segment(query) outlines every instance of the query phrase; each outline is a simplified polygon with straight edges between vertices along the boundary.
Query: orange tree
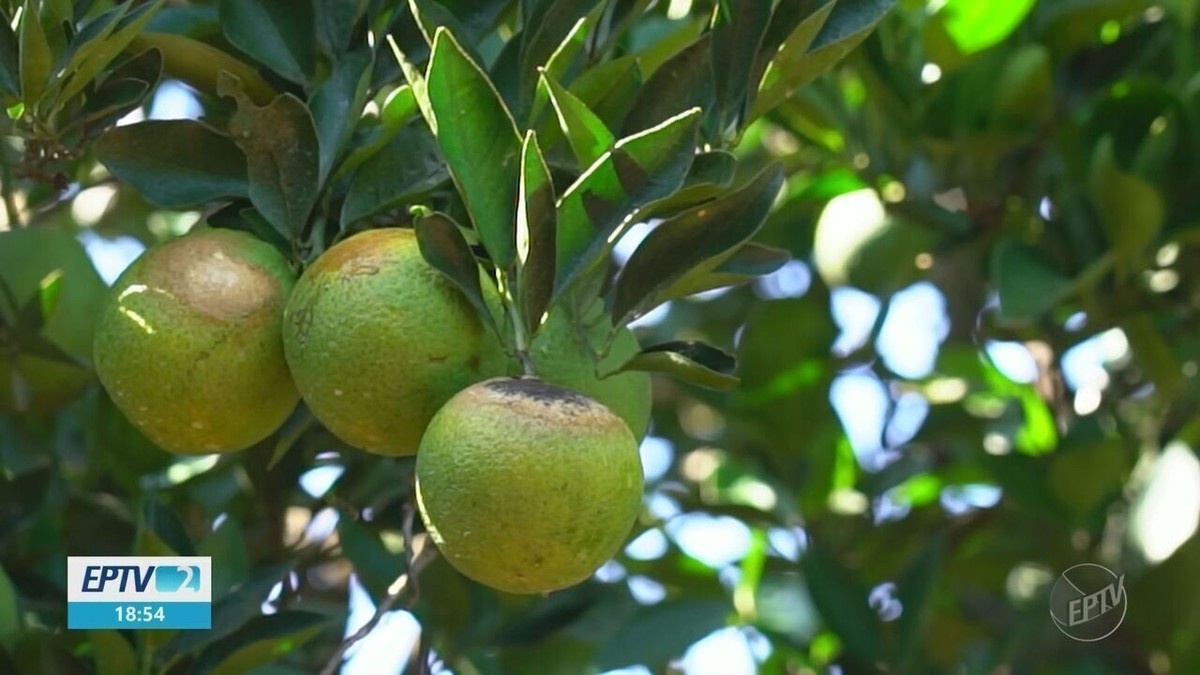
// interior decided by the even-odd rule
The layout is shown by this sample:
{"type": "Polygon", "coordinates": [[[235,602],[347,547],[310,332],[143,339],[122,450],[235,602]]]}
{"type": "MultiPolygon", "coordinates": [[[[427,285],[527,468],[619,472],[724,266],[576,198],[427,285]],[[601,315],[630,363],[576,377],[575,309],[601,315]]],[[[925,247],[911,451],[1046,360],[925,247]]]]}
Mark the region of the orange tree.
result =
{"type": "Polygon", "coordinates": [[[1198,6],[1189,0],[964,1],[872,0],[504,0],[128,2],[0,1],[4,221],[0,233],[0,671],[22,673],[330,673],[374,638],[405,652],[406,672],[581,673],[638,666],[665,673],[704,637],[725,629],[750,663],[708,663],[715,670],[886,672],[1193,672],[1200,666],[1197,505],[1194,241],[1200,213],[1198,6]],[[212,630],[66,629],[67,555],[211,555],[212,630]],[[1100,586],[1060,592],[1059,575],[1080,562],[1104,566],[1122,579],[1099,637],[1070,620],[1071,603],[1100,586]],[[894,338],[915,291],[939,298],[940,324],[916,339],[937,352],[927,365],[904,362],[921,346],[894,338]],[[118,247],[154,246],[107,294],[79,243],[107,275],[118,247]],[[410,646],[379,620],[401,608],[421,625],[410,646]],[[371,619],[348,617],[347,595],[360,586],[371,599],[371,619]],[[853,299],[875,304],[857,331],[843,315],[853,299]],[[643,488],[622,465],[642,437],[643,488]],[[456,519],[432,522],[447,490],[458,500],[456,519]],[[549,560],[566,574],[548,582],[530,571],[549,560]],[[605,432],[597,442],[578,420],[595,414],[605,432]],[[470,385],[523,374],[542,383],[470,385]],[[425,471],[435,508],[414,483],[425,471]]]}

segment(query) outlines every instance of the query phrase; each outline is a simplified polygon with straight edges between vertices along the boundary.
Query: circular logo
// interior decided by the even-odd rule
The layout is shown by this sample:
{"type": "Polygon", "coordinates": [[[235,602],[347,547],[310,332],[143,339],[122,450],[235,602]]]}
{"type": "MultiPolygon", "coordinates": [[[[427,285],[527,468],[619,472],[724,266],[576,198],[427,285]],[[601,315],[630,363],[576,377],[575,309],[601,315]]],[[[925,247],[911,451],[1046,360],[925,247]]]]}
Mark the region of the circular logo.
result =
{"type": "Polygon", "coordinates": [[[1073,566],[1061,573],[1051,589],[1050,602],[1050,614],[1059,630],[1072,639],[1085,642],[1097,641],[1108,637],[1121,625],[1127,610],[1127,601],[1124,586],[1124,575],[1119,576],[1101,565],[1090,563],[1084,563],[1073,566]]]}

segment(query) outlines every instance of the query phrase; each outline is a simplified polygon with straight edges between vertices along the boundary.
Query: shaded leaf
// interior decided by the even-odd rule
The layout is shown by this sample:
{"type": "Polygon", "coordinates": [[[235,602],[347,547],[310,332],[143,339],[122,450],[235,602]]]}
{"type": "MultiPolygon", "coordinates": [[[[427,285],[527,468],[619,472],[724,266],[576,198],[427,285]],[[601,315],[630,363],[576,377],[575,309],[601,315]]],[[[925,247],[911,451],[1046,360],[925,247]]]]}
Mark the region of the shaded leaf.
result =
{"type": "Polygon", "coordinates": [[[688,208],[716,198],[731,184],[735,176],[737,167],[737,158],[730,152],[718,150],[697,153],[682,186],[674,193],[647,206],[640,215],[647,220],[657,217],[665,217],[676,213],[680,210],[688,208]]]}
{"type": "Polygon", "coordinates": [[[89,630],[87,633],[89,641],[93,647],[97,670],[97,675],[126,675],[137,672],[138,665],[132,645],[121,633],[115,630],[89,630]]]}
{"type": "Polygon", "coordinates": [[[514,222],[521,144],[515,122],[482,68],[469,58],[451,34],[444,29],[437,29],[426,78],[430,104],[436,124],[435,133],[440,148],[485,249],[497,267],[508,267],[515,257],[514,222]]]}
{"type": "Polygon", "coordinates": [[[339,56],[348,50],[354,28],[367,5],[359,0],[324,0],[314,3],[317,36],[324,48],[334,55],[339,56]]]}
{"type": "Polygon", "coordinates": [[[1036,319],[1057,305],[1070,285],[1069,280],[1034,248],[1014,238],[1004,238],[995,244],[992,251],[990,265],[990,276],[999,296],[999,315],[1002,320],[1018,322],[1036,319]]]}
{"type": "Polygon", "coordinates": [[[238,109],[229,122],[230,135],[246,157],[250,200],[262,215],[285,239],[292,240],[299,236],[318,197],[319,151],[315,122],[304,103],[291,94],[282,94],[266,106],[257,106],[242,89],[234,76],[222,72],[218,85],[220,96],[234,98],[238,109]]]}
{"type": "Polygon", "coordinates": [[[615,138],[603,122],[590,109],[571,93],[543,74],[540,83],[551,106],[560,128],[581,166],[588,167],[613,146],[615,138]]]}
{"type": "MultiPolygon", "coordinates": [[[[131,18],[118,29],[114,30],[125,14],[124,9],[115,13],[102,36],[88,41],[75,52],[64,69],[62,77],[69,77],[56,96],[58,102],[65,102],[81,92],[124,50],[128,47],[134,38],[163,5],[165,0],[155,0],[138,7],[131,18]]],[[[121,5],[123,9],[130,5],[121,5]]]]}
{"type": "Polygon", "coordinates": [[[803,19],[773,57],[764,74],[747,121],[754,119],[775,107],[798,89],[830,69],[862,42],[895,4],[896,0],[840,0],[824,4],[803,19]],[[819,27],[814,36],[812,30],[819,27]]]}
{"type": "Polygon", "coordinates": [[[724,626],[731,611],[728,601],[723,598],[692,597],[669,601],[643,608],[602,645],[596,657],[596,665],[603,671],[636,664],[645,664],[656,667],[682,655],[689,646],[710,633],[724,626]]]}
{"type": "Polygon", "coordinates": [[[772,15],[771,3],[754,0],[724,0],[718,7],[712,31],[712,62],[720,66],[713,69],[715,79],[714,83],[721,130],[731,123],[736,122],[742,111],[747,95],[747,85],[754,67],[757,55],[772,15]]]}
{"type": "Polygon", "coordinates": [[[548,308],[553,291],[555,268],[555,196],[549,170],[542,155],[534,131],[526,133],[522,148],[521,175],[519,186],[516,241],[518,268],[517,288],[519,305],[527,334],[534,335],[541,323],[541,319],[548,308]]]}
{"type": "Polygon", "coordinates": [[[556,278],[555,296],[559,296],[578,278],[592,270],[606,255],[613,234],[619,231],[637,209],[678,189],[693,161],[696,134],[701,111],[694,109],[643,132],[623,139],[585,171],[563,194],[557,207],[556,278]]]}
{"type": "Polygon", "coordinates": [[[361,145],[354,147],[339,165],[332,180],[336,180],[359,166],[382,150],[409,121],[418,108],[416,99],[409,85],[404,85],[393,90],[385,97],[380,110],[380,127],[372,137],[361,145]]]}
{"type": "Polygon", "coordinates": [[[744,243],[756,233],[764,222],[785,181],[780,166],[776,165],[765,170],[746,186],[721,199],[703,205],[662,223],[652,231],[633,253],[617,281],[612,298],[613,320],[619,325],[626,323],[636,315],[650,308],[648,301],[654,299],[657,293],[682,277],[695,267],[744,243]]]}
{"type": "Polygon", "coordinates": [[[20,59],[18,47],[19,38],[10,25],[5,21],[0,21],[0,94],[7,94],[15,97],[20,95],[21,90],[20,59]]]}
{"type": "Polygon", "coordinates": [[[182,556],[196,556],[195,547],[177,515],[155,496],[149,496],[143,504],[143,523],[145,528],[154,534],[176,554],[182,556]]]}
{"type": "Polygon", "coordinates": [[[672,57],[655,70],[640,91],[624,119],[622,127],[626,135],[650,128],[677,114],[695,107],[705,110],[712,108],[715,98],[715,89],[712,60],[711,35],[707,34],[672,57]]]}
{"type": "Polygon", "coordinates": [[[237,78],[248,95],[259,105],[267,105],[279,94],[253,67],[229,54],[204,42],[182,35],[146,31],[136,35],[130,43],[131,50],[138,53],[155,48],[162,53],[164,73],[199,90],[214,96],[218,95],[218,82],[224,71],[237,78]]]}
{"type": "Polygon", "coordinates": [[[663,289],[656,293],[651,305],[656,305],[671,299],[682,298],[704,291],[746,283],[779,270],[793,258],[789,251],[750,242],[738,248],[727,258],[719,256],[704,263],[691,270],[663,289]]]}
{"type": "Polygon", "coordinates": [[[312,3],[286,0],[222,0],[220,7],[220,24],[226,37],[231,44],[290,81],[303,85],[307,85],[315,65],[315,20],[312,3]]]}
{"type": "Polygon", "coordinates": [[[132,185],[150,201],[161,206],[182,208],[224,197],[244,197],[248,195],[245,157],[230,139],[199,122],[191,120],[156,120],[113,128],[99,138],[95,146],[99,160],[118,178],[132,185]]]}
{"type": "Polygon", "coordinates": [[[17,592],[10,578],[4,568],[0,565],[0,644],[9,644],[15,635],[21,631],[22,623],[17,592]]]}
{"type": "Polygon", "coordinates": [[[611,373],[631,371],[662,372],[699,386],[716,390],[727,390],[737,386],[739,379],[733,374],[736,369],[736,360],[731,354],[706,343],[695,341],[673,341],[646,348],[611,373]]]}
{"type": "Polygon", "coordinates": [[[197,659],[196,671],[215,675],[242,675],[261,665],[271,663],[288,654],[317,635],[332,618],[322,614],[299,610],[284,610],[274,614],[255,617],[234,634],[214,643],[203,651],[197,659]]]}
{"type": "Polygon", "coordinates": [[[273,587],[283,579],[293,568],[293,562],[283,562],[254,572],[225,595],[215,600],[212,607],[212,628],[207,630],[196,630],[180,631],[158,650],[158,657],[165,659],[170,659],[182,654],[187,654],[227,636],[241,634],[240,630],[249,620],[262,614],[262,604],[273,587]]]}
{"type": "MultiPolygon", "coordinates": [[[[565,45],[568,51],[573,49],[569,36],[578,31],[580,22],[596,4],[596,0],[559,0],[555,2],[527,3],[533,10],[527,18],[526,29],[520,35],[520,62],[518,72],[522,74],[522,81],[518,99],[520,111],[527,110],[528,103],[537,83],[538,69],[550,62],[553,55],[565,45]]],[[[568,58],[563,54],[562,59],[568,58]]]]}
{"type": "Polygon", "coordinates": [[[392,209],[420,198],[444,183],[450,177],[433,138],[426,129],[416,125],[408,125],[399,130],[385,147],[363,163],[353,177],[340,214],[343,227],[361,219],[392,209]]]}
{"type": "Polygon", "coordinates": [[[567,89],[572,93],[601,119],[610,130],[619,128],[633,101],[642,87],[642,76],[636,55],[626,55],[600,64],[585,71],[576,78],[567,89]]]}
{"type": "Polygon", "coordinates": [[[867,589],[863,588],[853,573],[821,547],[814,546],[807,551],[801,561],[807,587],[815,605],[825,622],[844,643],[848,652],[856,662],[873,663],[880,656],[881,642],[878,617],[869,605],[867,589]]]}
{"type": "Polygon", "coordinates": [[[420,251],[425,260],[461,290],[486,323],[491,315],[483,294],[480,278],[480,270],[468,244],[456,223],[447,214],[433,213],[415,218],[414,226],[420,251]]]}
{"type": "Polygon", "coordinates": [[[316,127],[320,156],[319,162],[318,183],[323,184],[337,158],[348,140],[361,113],[374,60],[373,53],[369,48],[363,47],[347,54],[338,61],[334,70],[329,77],[314,93],[308,104],[316,127]]]}
{"type": "Polygon", "coordinates": [[[377,532],[357,520],[356,514],[342,513],[338,521],[337,532],[343,555],[353,564],[356,573],[377,601],[385,595],[388,587],[405,569],[403,555],[391,552],[384,545],[377,532]]]}
{"type": "Polygon", "coordinates": [[[52,52],[50,43],[39,19],[39,3],[32,0],[25,0],[20,27],[20,38],[19,61],[22,98],[28,111],[35,109],[39,102],[51,76],[54,56],[52,52]]]}
{"type": "Polygon", "coordinates": [[[1100,218],[1108,234],[1111,247],[1119,265],[1127,266],[1138,258],[1158,237],[1166,218],[1166,205],[1159,190],[1136,175],[1122,171],[1117,165],[1113,139],[1108,136],[1097,145],[1092,158],[1089,180],[1090,194],[1100,218]]]}

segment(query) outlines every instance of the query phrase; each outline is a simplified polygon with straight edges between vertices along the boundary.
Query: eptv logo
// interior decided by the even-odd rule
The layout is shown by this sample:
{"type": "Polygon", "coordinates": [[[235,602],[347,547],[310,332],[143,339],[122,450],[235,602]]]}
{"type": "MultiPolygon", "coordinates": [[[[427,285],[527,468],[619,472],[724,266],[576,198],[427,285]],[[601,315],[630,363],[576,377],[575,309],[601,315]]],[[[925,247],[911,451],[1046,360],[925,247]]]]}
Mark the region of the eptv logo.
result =
{"type": "Polygon", "coordinates": [[[68,628],[209,628],[211,624],[211,559],[207,557],[184,557],[131,556],[127,557],[68,557],[68,628]]]}
{"type": "Polygon", "coordinates": [[[201,573],[199,565],[179,565],[175,566],[153,565],[89,565],[85,567],[81,593],[104,593],[107,586],[115,585],[117,591],[123,593],[130,589],[138,593],[146,592],[153,578],[155,592],[168,593],[188,590],[199,593],[201,573]]]}
{"type": "Polygon", "coordinates": [[[1109,636],[1121,625],[1128,607],[1123,575],[1118,575],[1103,566],[1090,563],[1083,563],[1072,567],[1063,572],[1053,586],[1050,598],[1050,611],[1055,624],[1064,634],[1073,639],[1086,642],[1096,641],[1109,636]]]}

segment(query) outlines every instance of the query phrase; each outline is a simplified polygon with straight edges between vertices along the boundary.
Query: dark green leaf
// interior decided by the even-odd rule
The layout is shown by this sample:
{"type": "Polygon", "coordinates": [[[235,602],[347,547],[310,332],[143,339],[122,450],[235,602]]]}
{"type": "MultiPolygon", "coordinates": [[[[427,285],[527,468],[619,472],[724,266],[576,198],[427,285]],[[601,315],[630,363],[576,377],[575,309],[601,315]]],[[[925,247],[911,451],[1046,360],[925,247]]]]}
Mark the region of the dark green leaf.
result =
{"type": "Polygon", "coordinates": [[[292,414],[275,433],[275,441],[267,469],[273,469],[308,430],[316,424],[316,420],[306,406],[300,405],[294,410],[292,414]]]}
{"type": "Polygon", "coordinates": [[[1016,239],[1010,237],[999,240],[993,247],[990,264],[990,275],[999,297],[999,316],[1002,321],[1013,322],[1024,322],[1034,320],[1054,307],[1063,298],[1063,294],[1069,287],[1070,281],[1034,248],[1016,239]]]}
{"type": "Polygon", "coordinates": [[[22,333],[17,335],[16,345],[21,355],[26,356],[32,356],[79,367],[86,367],[85,362],[80,358],[65,351],[58,345],[40,333],[22,333]]]}
{"type": "Polygon", "coordinates": [[[712,258],[728,253],[754,236],[764,222],[783,185],[784,179],[782,169],[777,164],[765,170],[746,186],[721,199],[703,205],[660,224],[641,244],[633,254],[622,272],[614,289],[612,307],[614,321],[619,325],[626,323],[649,308],[657,293],[678,280],[697,266],[712,258]]]}
{"type": "Polygon", "coordinates": [[[241,629],[249,620],[262,614],[262,604],[273,587],[292,571],[293,563],[287,561],[257,571],[225,595],[214,601],[212,609],[212,628],[208,630],[198,630],[180,631],[158,650],[158,657],[165,659],[170,659],[183,654],[187,654],[225,637],[242,633],[241,629]]]}
{"type": "Polygon", "coordinates": [[[642,76],[636,55],[627,55],[600,64],[583,72],[577,79],[572,82],[568,89],[601,119],[609,129],[619,128],[632,102],[642,87],[642,76]]]}
{"type": "Polygon", "coordinates": [[[554,54],[577,27],[578,23],[597,4],[596,0],[558,0],[560,1],[530,3],[532,11],[526,24],[527,28],[520,35],[521,42],[519,71],[524,79],[522,83],[519,98],[521,111],[525,111],[537,83],[538,69],[546,65],[554,54]]]}
{"type": "Polygon", "coordinates": [[[39,19],[39,3],[32,0],[25,0],[20,27],[20,46],[19,55],[22,97],[27,109],[31,111],[37,106],[50,79],[54,57],[47,36],[39,19]]]}
{"type": "Polygon", "coordinates": [[[373,63],[373,53],[367,46],[346,54],[340,59],[331,75],[314,93],[308,105],[316,127],[320,153],[318,183],[323,185],[333,165],[348,140],[361,113],[373,63]]]}
{"type": "Polygon", "coordinates": [[[99,159],[114,175],[138,189],[148,200],[162,206],[182,208],[211,201],[223,197],[245,197],[248,193],[245,157],[229,138],[194,120],[157,120],[114,128],[100,137],[95,146],[99,159]]]}
{"type": "MultiPolygon", "coordinates": [[[[125,13],[124,9],[115,12],[109,24],[102,34],[80,46],[71,57],[60,77],[68,77],[56,97],[59,104],[69,100],[84,90],[132,41],[163,4],[165,0],[155,0],[137,8],[129,20],[117,28],[125,13]]],[[[130,5],[121,5],[123,9],[130,5]]]]}
{"type": "Polygon", "coordinates": [[[629,371],[662,372],[699,386],[716,390],[727,390],[737,386],[739,379],[733,374],[736,370],[736,360],[731,354],[706,343],[695,341],[674,341],[645,348],[610,374],[629,371]]]}
{"type": "MultiPolygon", "coordinates": [[[[83,109],[83,119],[98,126],[107,126],[144,102],[152,89],[152,85],[145,81],[134,79],[123,79],[115,80],[109,79],[98,89],[94,95],[89,97],[83,109]]],[[[159,54],[155,49],[144,54],[159,54]]]]}
{"type": "Polygon", "coordinates": [[[360,0],[323,0],[314,3],[318,38],[329,53],[339,57],[348,50],[354,28],[366,7],[360,0]]]}
{"type": "Polygon", "coordinates": [[[234,634],[215,642],[204,650],[197,659],[196,671],[217,675],[242,675],[251,671],[256,667],[273,662],[285,656],[318,634],[331,619],[327,615],[301,610],[285,610],[274,614],[255,617],[234,634]]]}
{"type": "Polygon", "coordinates": [[[415,229],[420,251],[425,260],[459,288],[484,319],[491,315],[484,297],[480,281],[480,270],[468,244],[456,224],[450,217],[440,213],[415,218],[415,229]]]}
{"type": "Polygon", "coordinates": [[[384,98],[380,112],[380,127],[370,140],[354,148],[338,166],[333,179],[336,180],[359,166],[384,148],[409,121],[418,108],[416,99],[410,86],[405,85],[395,89],[384,98]]]}
{"type": "Polygon", "coordinates": [[[342,209],[341,222],[345,226],[363,218],[383,212],[420,198],[444,183],[449,175],[433,138],[424,127],[413,124],[400,130],[386,147],[364,162],[354,175],[342,209]]]}
{"type": "Polygon", "coordinates": [[[712,58],[710,43],[711,36],[707,34],[671,58],[655,71],[645,83],[624,120],[623,128],[626,135],[650,128],[683,111],[696,107],[706,111],[712,108],[715,98],[712,58]]]}
{"type": "Polygon", "coordinates": [[[747,94],[747,86],[761,45],[772,15],[771,3],[754,0],[724,0],[718,8],[712,32],[712,61],[720,67],[714,68],[716,98],[722,130],[732,123],[736,123],[743,109],[747,94]]]}
{"type": "Polygon", "coordinates": [[[20,60],[18,46],[18,38],[7,21],[0,21],[0,93],[16,97],[20,96],[21,89],[20,60]]]}
{"type": "Polygon", "coordinates": [[[357,520],[354,513],[342,513],[338,521],[337,530],[343,555],[353,564],[355,572],[377,601],[383,597],[391,584],[405,569],[404,557],[387,549],[375,530],[357,520]]]}
{"type": "Polygon", "coordinates": [[[471,60],[448,31],[438,28],[426,77],[430,103],[436,124],[435,134],[451,173],[486,251],[498,267],[509,267],[515,256],[514,225],[521,141],[513,118],[482,68],[471,60]]]}
{"type": "Polygon", "coordinates": [[[658,217],[668,217],[680,211],[711,200],[721,195],[734,179],[737,167],[737,158],[731,153],[720,150],[697,153],[681,188],[670,196],[656,201],[646,207],[641,215],[647,220],[658,217]]]}
{"type": "Polygon", "coordinates": [[[1091,162],[1089,181],[1090,194],[1102,222],[1106,228],[1114,255],[1123,267],[1136,261],[1157,238],[1166,220],[1166,207],[1161,192],[1153,185],[1133,174],[1122,171],[1116,161],[1114,143],[1111,137],[1107,137],[1096,146],[1091,162]]]}
{"type": "Polygon", "coordinates": [[[863,588],[855,575],[820,547],[813,547],[807,551],[801,561],[808,589],[815,605],[825,622],[843,642],[856,662],[872,663],[880,656],[881,642],[879,631],[879,619],[869,605],[867,589],[863,588]]]}
{"type": "Polygon", "coordinates": [[[137,661],[132,645],[121,633],[115,630],[88,630],[88,639],[93,647],[97,670],[97,675],[126,675],[137,672],[137,661]]]}
{"type": "Polygon", "coordinates": [[[304,103],[291,94],[283,94],[266,106],[257,106],[243,90],[235,77],[222,71],[218,83],[220,96],[234,98],[237,102],[237,111],[229,122],[231,137],[246,157],[250,199],[259,212],[287,239],[294,240],[302,230],[318,196],[319,156],[317,133],[313,119],[304,103]]]}
{"type": "Polygon", "coordinates": [[[903,612],[897,622],[898,648],[896,659],[905,669],[911,669],[913,663],[920,653],[927,620],[947,548],[947,539],[940,535],[934,537],[925,547],[924,551],[915,559],[898,583],[897,599],[902,604],[903,612]]]}
{"type": "Polygon", "coordinates": [[[897,0],[841,0],[822,5],[802,20],[775,55],[767,68],[747,121],[757,118],[791,96],[796,90],[830,69],[860,44],[894,5],[897,0]]]}
{"type": "Polygon", "coordinates": [[[731,609],[728,601],[722,598],[691,597],[667,602],[644,608],[624,625],[601,647],[596,659],[597,666],[604,671],[637,664],[646,664],[656,669],[674,658],[679,658],[690,645],[712,632],[724,626],[731,609]]]}
{"type": "Polygon", "coordinates": [[[534,132],[530,130],[525,137],[522,148],[521,177],[519,186],[516,241],[517,245],[518,275],[517,283],[518,303],[525,322],[526,332],[531,335],[536,332],[549,305],[553,291],[555,268],[555,196],[549,170],[542,155],[534,132]]]}
{"type": "Polygon", "coordinates": [[[143,505],[143,512],[144,526],[148,531],[152,532],[178,555],[183,556],[196,556],[195,547],[178,516],[156,497],[151,496],[146,499],[143,505]]]}
{"type": "Polygon", "coordinates": [[[541,85],[550,103],[562,133],[567,139],[575,156],[582,167],[590,166],[615,144],[615,137],[600,119],[583,103],[571,93],[543,74],[541,85]]]}
{"type": "Polygon", "coordinates": [[[198,546],[198,554],[211,557],[220,563],[212,567],[212,580],[211,585],[213,598],[224,597],[238,583],[246,577],[248,570],[247,551],[244,531],[237,519],[227,518],[215,530],[201,541],[198,546]]]}
{"type": "Polygon", "coordinates": [[[20,632],[22,625],[18,595],[16,590],[10,578],[4,568],[0,565],[0,644],[8,644],[13,637],[20,632]]]}
{"type": "Polygon", "coordinates": [[[17,313],[14,327],[19,334],[38,334],[50,319],[57,307],[63,274],[61,269],[55,269],[38,283],[38,291],[26,300],[17,313]]]}
{"type": "Polygon", "coordinates": [[[316,34],[312,3],[287,0],[222,0],[220,7],[220,22],[226,38],[236,47],[290,81],[307,86],[315,65],[314,45],[316,34]]]}
{"type": "Polygon", "coordinates": [[[673,193],[681,185],[694,158],[695,139],[701,110],[693,109],[648,130],[621,140],[595,163],[566,190],[559,202],[557,211],[556,296],[560,295],[578,278],[589,272],[604,258],[611,245],[611,236],[623,227],[638,209],[655,200],[673,193]]]}
{"type": "Polygon", "coordinates": [[[751,242],[740,247],[726,259],[720,257],[707,261],[684,275],[656,294],[654,304],[718,288],[732,286],[752,281],[757,278],[775,272],[791,260],[791,253],[786,250],[765,246],[751,242]]]}

